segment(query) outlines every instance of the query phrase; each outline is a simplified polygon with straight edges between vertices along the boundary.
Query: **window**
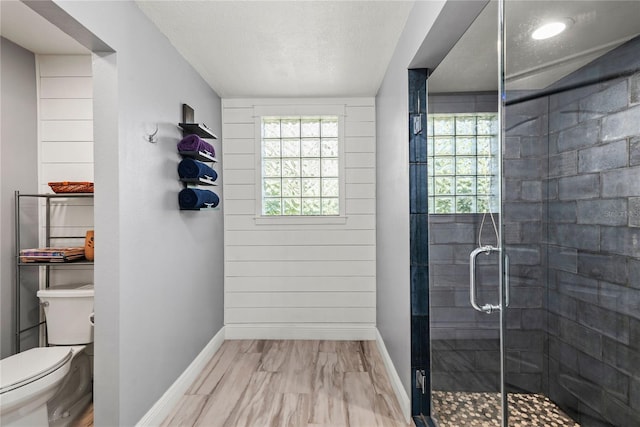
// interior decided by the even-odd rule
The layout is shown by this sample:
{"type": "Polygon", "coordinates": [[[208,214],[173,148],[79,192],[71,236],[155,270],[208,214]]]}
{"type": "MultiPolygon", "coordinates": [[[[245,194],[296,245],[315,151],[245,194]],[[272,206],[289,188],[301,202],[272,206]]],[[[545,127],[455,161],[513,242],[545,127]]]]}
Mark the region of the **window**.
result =
{"type": "Polygon", "coordinates": [[[473,114],[431,114],[428,118],[428,136],[427,141],[429,213],[441,214],[464,213],[479,213],[497,210],[496,154],[497,150],[497,113],[475,113],[473,114]]]}
{"type": "Polygon", "coordinates": [[[262,216],[336,216],[340,214],[339,116],[300,116],[296,117],[261,117],[262,187],[262,216]]]}

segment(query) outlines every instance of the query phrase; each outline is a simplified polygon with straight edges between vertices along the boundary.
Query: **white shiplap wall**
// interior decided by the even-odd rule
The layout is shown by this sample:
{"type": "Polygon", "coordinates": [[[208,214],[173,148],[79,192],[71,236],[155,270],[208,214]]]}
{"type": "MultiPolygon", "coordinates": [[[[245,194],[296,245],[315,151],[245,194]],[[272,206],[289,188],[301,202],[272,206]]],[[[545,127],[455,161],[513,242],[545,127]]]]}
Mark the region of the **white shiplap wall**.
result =
{"type": "Polygon", "coordinates": [[[375,147],[375,100],[371,98],[334,99],[223,99],[223,147],[225,254],[225,321],[227,338],[375,339],[376,288],[375,147]],[[336,223],[320,223],[276,224],[256,221],[261,193],[259,182],[260,171],[257,167],[260,154],[256,122],[257,112],[276,106],[278,110],[290,107],[295,110],[313,111],[328,106],[344,106],[344,143],[345,219],[336,223]]]}
{"type": "MultiPolygon", "coordinates": [[[[47,183],[54,181],[93,181],[93,113],[92,60],[90,55],[38,55],[39,121],[39,188],[41,193],[53,193],[47,183]]],[[[84,199],[53,199],[51,213],[51,236],[84,236],[87,229],[93,229],[93,200],[84,199]]],[[[93,268],[85,266],[68,267],[51,269],[50,282],[52,286],[65,284],[93,282],[93,268]]],[[[61,246],[84,246],[84,239],[57,239],[52,241],[52,245],[61,246]]],[[[41,209],[41,241],[44,245],[44,209],[41,209]]]]}

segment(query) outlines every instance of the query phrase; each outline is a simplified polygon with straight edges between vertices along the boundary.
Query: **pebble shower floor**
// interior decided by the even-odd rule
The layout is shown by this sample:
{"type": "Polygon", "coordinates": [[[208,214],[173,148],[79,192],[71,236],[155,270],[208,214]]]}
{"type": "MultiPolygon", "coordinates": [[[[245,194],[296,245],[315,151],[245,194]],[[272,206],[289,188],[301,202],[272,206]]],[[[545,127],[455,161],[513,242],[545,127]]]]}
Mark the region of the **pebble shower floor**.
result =
{"type": "MultiPolygon", "coordinates": [[[[434,416],[437,420],[440,427],[500,427],[500,393],[464,392],[456,392],[434,391],[432,395],[433,400],[434,416]]],[[[545,396],[538,394],[524,394],[508,393],[509,409],[509,427],[530,427],[534,426],[555,427],[581,427],[545,396]]]]}

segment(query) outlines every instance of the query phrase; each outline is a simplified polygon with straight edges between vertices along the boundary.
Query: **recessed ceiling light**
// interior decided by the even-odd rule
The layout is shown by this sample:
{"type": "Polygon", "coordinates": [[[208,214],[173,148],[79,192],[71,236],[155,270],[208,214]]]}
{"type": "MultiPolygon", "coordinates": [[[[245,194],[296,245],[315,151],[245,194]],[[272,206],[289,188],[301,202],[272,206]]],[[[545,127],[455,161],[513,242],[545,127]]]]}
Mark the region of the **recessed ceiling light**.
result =
{"type": "Polygon", "coordinates": [[[532,33],[531,37],[536,40],[541,40],[550,38],[555,36],[563,32],[573,21],[569,19],[563,19],[565,20],[556,21],[547,23],[539,27],[532,33]]]}

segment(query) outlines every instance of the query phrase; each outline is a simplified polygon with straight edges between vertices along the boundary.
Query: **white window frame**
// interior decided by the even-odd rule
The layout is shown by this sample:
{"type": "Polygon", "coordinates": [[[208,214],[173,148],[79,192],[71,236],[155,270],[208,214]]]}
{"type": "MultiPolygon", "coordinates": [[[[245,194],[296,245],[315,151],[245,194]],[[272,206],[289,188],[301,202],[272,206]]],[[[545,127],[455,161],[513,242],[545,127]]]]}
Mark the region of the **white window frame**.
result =
{"type": "Polygon", "coordinates": [[[275,225],[286,224],[295,225],[318,224],[346,224],[345,194],[346,190],[345,179],[346,172],[345,161],[345,125],[346,105],[325,105],[319,104],[317,105],[268,105],[254,106],[255,164],[256,175],[255,180],[255,225],[275,225]],[[339,155],[338,159],[339,169],[339,215],[262,215],[262,121],[262,117],[307,117],[309,116],[338,116],[338,148],[339,155]]]}

